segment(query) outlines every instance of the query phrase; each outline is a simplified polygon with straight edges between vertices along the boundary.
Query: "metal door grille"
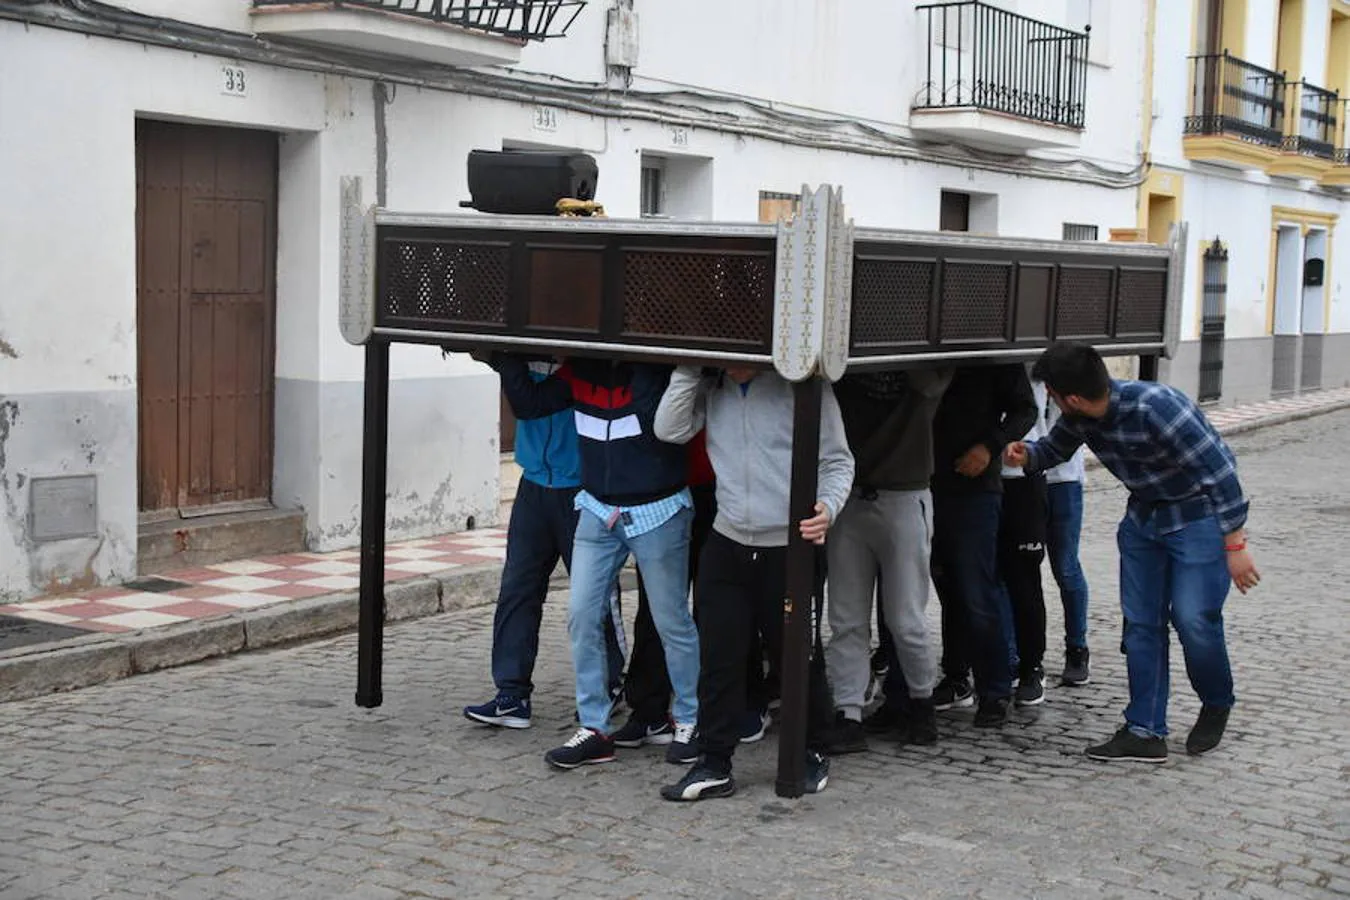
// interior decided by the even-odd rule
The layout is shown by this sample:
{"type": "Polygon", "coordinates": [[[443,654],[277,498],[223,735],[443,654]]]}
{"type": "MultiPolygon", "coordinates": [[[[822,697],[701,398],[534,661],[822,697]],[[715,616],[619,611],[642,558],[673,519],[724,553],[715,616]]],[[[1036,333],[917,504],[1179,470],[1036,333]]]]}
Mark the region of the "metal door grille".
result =
{"type": "Polygon", "coordinates": [[[1201,402],[1214,401],[1221,398],[1222,392],[1226,322],[1226,308],[1228,252],[1217,238],[1204,252],[1203,265],[1202,315],[1200,334],[1200,365],[1198,398],[1201,402]]]}

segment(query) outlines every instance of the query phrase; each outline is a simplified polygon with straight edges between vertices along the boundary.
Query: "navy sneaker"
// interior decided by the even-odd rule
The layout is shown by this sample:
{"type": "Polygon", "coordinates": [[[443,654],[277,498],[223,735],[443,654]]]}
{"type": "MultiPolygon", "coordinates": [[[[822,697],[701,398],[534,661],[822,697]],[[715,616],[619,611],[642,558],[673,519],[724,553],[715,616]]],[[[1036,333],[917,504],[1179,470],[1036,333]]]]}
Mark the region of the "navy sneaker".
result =
{"type": "Polygon", "coordinates": [[[471,721],[482,724],[513,729],[525,729],[531,727],[531,710],[529,698],[519,698],[504,694],[499,694],[492,701],[476,706],[466,706],[463,710],[464,716],[471,721]]]}
{"type": "Polygon", "coordinates": [[[615,758],[613,740],[601,732],[582,727],[561,746],[549,751],[544,757],[550,765],[560,769],[572,769],[584,765],[612,762],[615,758]]]}
{"type": "Polygon", "coordinates": [[[772,719],[767,712],[762,713],[752,710],[747,710],[743,717],[739,731],[739,743],[754,743],[763,739],[772,719]]]}
{"type": "Polygon", "coordinates": [[[729,797],[735,793],[736,787],[734,780],[729,772],[723,773],[715,771],[703,763],[697,763],[675,784],[664,786],[659,790],[661,795],[665,800],[689,802],[712,798],[729,797]]]}
{"type": "Polygon", "coordinates": [[[667,749],[666,759],[669,764],[688,764],[698,761],[700,754],[695,735],[696,725],[691,724],[675,724],[672,739],[667,749]]]}
{"type": "Polygon", "coordinates": [[[816,751],[808,750],[806,756],[804,792],[810,794],[820,793],[827,787],[830,765],[829,758],[816,751]]]}
{"type": "Polygon", "coordinates": [[[647,723],[634,715],[611,737],[617,747],[629,749],[639,748],[645,745],[669,745],[674,739],[674,728],[668,720],[657,723],[647,723]]]}

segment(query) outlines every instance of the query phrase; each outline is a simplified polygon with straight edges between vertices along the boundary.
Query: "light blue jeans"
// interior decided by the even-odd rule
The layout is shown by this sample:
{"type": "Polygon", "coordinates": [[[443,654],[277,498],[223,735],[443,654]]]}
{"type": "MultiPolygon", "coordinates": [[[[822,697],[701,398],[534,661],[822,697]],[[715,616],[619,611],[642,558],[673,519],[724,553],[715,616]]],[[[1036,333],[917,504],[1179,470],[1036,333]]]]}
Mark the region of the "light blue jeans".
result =
{"type": "Polygon", "coordinates": [[[609,734],[612,701],[607,688],[609,676],[604,627],[610,616],[610,588],[630,552],[641,571],[653,620],[662,644],[674,696],[672,715],[677,723],[695,724],[698,713],[699,642],[689,603],[688,551],[693,510],[685,508],[658,528],[635,537],[624,536],[621,524],[610,530],[593,513],[581,509],[574,542],[570,586],[569,629],[576,680],[577,709],[582,726],[609,734]]]}

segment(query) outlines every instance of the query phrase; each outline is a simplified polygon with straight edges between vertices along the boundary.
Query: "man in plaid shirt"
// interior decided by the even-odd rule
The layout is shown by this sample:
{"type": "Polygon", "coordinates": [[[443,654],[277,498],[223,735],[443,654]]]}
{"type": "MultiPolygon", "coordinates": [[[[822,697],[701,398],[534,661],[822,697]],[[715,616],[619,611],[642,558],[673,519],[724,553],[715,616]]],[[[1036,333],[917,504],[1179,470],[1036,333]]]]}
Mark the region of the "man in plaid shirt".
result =
{"type": "Polygon", "coordinates": [[[1032,377],[1043,381],[1064,415],[1047,436],[1033,443],[1014,443],[1005,450],[1005,463],[1036,472],[1061,464],[1084,443],[1131,492],[1126,513],[1116,535],[1121,556],[1121,599],[1130,694],[1123,727],[1108,742],[1086,749],[1089,758],[1160,763],[1167,759],[1168,623],[1175,627],[1183,650],[1188,676],[1202,703],[1201,713],[1185,744],[1189,754],[1202,754],[1219,745],[1234,701],[1233,682],[1224,636],[1222,610],[1231,582],[1244,594],[1261,579],[1246,545],[1247,502],[1238,479],[1233,453],[1189,397],[1171,387],[1150,382],[1113,380],[1093,347],[1074,343],[1055,343],[1036,362],[1032,377]]]}

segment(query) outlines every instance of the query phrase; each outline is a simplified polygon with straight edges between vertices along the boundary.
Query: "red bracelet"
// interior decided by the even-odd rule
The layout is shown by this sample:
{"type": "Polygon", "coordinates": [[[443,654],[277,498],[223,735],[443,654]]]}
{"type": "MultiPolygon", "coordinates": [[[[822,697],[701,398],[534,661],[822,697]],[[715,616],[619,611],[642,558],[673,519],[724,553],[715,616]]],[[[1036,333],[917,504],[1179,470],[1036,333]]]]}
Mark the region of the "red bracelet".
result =
{"type": "Polygon", "coordinates": [[[1248,544],[1244,541],[1240,544],[1236,545],[1225,545],[1225,552],[1239,552],[1245,550],[1248,544]]]}

